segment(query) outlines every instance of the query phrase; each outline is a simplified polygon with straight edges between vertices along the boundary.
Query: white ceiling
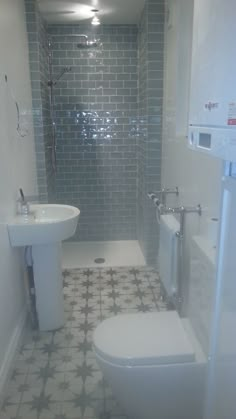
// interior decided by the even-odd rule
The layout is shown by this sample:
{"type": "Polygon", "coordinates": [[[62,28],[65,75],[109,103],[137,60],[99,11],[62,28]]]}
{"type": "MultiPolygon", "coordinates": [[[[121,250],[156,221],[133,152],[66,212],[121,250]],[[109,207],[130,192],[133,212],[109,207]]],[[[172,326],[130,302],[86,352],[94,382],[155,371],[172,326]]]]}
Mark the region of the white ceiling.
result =
{"type": "Polygon", "coordinates": [[[102,24],[133,24],[138,23],[141,12],[144,6],[145,0],[84,0],[80,1],[76,0],[38,0],[40,10],[44,17],[48,23],[86,23],[90,21],[93,16],[91,9],[95,8],[99,10],[98,16],[100,19],[102,24]]]}

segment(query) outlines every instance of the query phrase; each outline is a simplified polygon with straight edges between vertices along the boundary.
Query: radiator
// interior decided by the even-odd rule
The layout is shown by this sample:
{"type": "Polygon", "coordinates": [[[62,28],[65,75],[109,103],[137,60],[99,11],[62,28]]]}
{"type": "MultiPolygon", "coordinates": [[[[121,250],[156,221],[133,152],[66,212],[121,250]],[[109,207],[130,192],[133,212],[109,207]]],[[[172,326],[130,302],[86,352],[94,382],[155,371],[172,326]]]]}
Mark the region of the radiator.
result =
{"type": "Polygon", "coordinates": [[[159,266],[160,277],[167,294],[171,298],[177,291],[178,283],[179,261],[179,239],[176,234],[180,229],[180,225],[173,215],[162,215],[160,219],[160,235],[159,256],[158,260],[159,266]]]}

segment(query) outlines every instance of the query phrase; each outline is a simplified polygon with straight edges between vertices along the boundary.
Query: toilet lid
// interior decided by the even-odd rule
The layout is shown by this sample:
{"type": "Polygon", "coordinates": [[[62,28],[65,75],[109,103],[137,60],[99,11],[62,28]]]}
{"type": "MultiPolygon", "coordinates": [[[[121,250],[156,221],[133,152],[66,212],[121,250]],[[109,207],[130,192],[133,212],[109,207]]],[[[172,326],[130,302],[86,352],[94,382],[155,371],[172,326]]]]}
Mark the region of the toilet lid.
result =
{"type": "Polygon", "coordinates": [[[186,333],[180,318],[175,310],[167,312],[128,314],[113,317],[102,322],[95,331],[94,336],[94,347],[97,354],[106,360],[116,364],[131,366],[138,365],[167,364],[191,362],[195,361],[195,353],[186,333]]]}

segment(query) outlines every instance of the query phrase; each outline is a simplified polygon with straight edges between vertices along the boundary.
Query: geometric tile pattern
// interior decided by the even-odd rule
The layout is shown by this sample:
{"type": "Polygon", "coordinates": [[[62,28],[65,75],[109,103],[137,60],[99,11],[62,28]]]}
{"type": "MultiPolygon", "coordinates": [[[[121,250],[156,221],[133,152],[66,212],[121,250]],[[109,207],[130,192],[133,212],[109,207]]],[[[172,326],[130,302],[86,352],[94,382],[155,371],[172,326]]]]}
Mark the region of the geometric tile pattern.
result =
{"type": "Polygon", "coordinates": [[[54,332],[43,332],[27,331],[20,349],[16,358],[11,378],[0,414],[0,419],[125,419],[123,412],[113,396],[110,388],[104,380],[95,360],[92,345],[92,338],[95,327],[104,319],[121,313],[136,312],[162,311],[170,308],[161,296],[161,285],[158,273],[152,268],[147,267],[127,268],[113,268],[77,269],[64,271],[64,293],[66,317],[66,323],[64,327],[54,332]]]}

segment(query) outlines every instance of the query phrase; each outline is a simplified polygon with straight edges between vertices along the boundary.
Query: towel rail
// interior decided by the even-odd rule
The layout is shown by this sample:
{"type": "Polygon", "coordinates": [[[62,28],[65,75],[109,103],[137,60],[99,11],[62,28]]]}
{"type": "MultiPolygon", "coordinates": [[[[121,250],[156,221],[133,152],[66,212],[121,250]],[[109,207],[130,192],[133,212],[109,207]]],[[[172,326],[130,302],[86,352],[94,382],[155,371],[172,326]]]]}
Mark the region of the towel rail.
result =
{"type": "Polygon", "coordinates": [[[176,234],[179,240],[179,254],[178,275],[178,283],[177,290],[175,298],[175,304],[180,315],[182,313],[183,305],[183,284],[185,279],[184,258],[184,244],[185,228],[185,224],[186,214],[195,213],[201,216],[202,212],[201,204],[191,207],[187,207],[183,206],[174,208],[168,207],[164,207],[163,205],[159,205],[158,209],[156,209],[160,211],[160,215],[169,214],[178,214],[180,217],[180,230],[176,234]]]}

